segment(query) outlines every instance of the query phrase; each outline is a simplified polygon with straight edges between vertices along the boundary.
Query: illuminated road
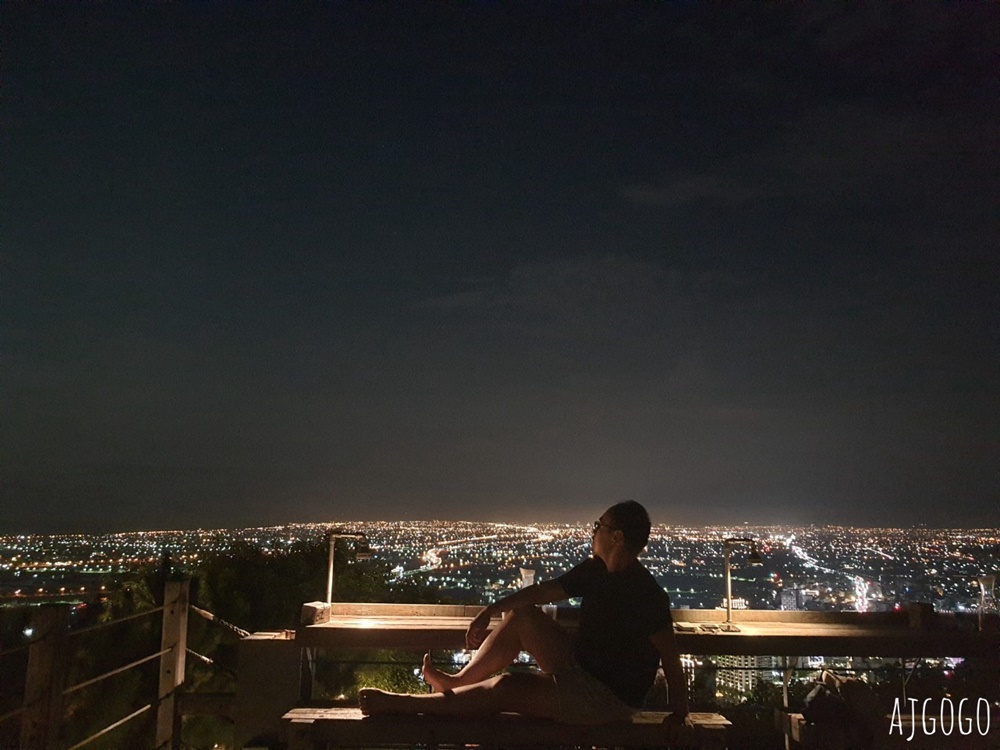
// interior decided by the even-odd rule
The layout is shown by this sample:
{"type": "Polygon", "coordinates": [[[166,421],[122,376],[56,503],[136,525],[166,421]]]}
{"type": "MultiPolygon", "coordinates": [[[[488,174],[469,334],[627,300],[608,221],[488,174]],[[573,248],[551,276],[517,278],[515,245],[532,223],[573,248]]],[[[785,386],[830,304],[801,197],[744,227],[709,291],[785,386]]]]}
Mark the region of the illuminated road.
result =
{"type": "Polygon", "coordinates": [[[555,537],[550,533],[543,533],[534,527],[526,527],[516,532],[507,534],[495,534],[457,539],[440,542],[437,546],[427,550],[422,556],[423,566],[406,570],[399,568],[394,569],[395,581],[436,570],[442,567],[444,554],[448,549],[459,547],[470,548],[477,543],[484,542],[505,542],[515,544],[546,543],[551,542],[555,537]]]}
{"type": "Polygon", "coordinates": [[[868,603],[867,599],[870,588],[870,583],[862,577],[826,567],[810,555],[800,546],[789,544],[790,550],[803,561],[805,567],[812,568],[838,576],[843,576],[852,582],[855,595],[855,609],[860,612],[868,611],[868,603]]]}

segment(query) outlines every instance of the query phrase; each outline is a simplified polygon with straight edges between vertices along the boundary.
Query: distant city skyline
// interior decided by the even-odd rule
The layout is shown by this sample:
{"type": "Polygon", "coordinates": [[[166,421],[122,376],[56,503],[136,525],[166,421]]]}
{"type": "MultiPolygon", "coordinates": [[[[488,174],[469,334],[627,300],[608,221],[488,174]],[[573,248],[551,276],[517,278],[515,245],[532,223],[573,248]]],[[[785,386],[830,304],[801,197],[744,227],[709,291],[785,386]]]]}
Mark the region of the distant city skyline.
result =
{"type": "MultiPolygon", "coordinates": [[[[232,526],[220,524],[195,524],[156,527],[129,528],[114,525],[112,520],[109,525],[84,524],[72,529],[3,529],[0,536],[15,536],[19,535],[52,537],[99,536],[122,534],[151,534],[203,532],[224,532],[236,530],[273,529],[304,527],[350,528],[355,525],[386,523],[404,523],[487,524],[520,526],[555,525],[571,528],[588,529],[594,520],[584,512],[575,518],[568,515],[549,514],[532,518],[526,516],[512,519],[464,517],[416,517],[401,511],[393,517],[351,517],[303,519],[232,526]]],[[[1000,524],[935,525],[926,523],[882,524],[873,525],[811,521],[799,523],[776,522],[726,521],[698,523],[681,521],[654,521],[653,528],[676,530],[684,529],[703,530],[730,529],[734,534],[743,528],[777,528],[784,527],[851,530],[856,531],[928,530],[964,532],[971,531],[991,531],[1000,533],[1000,524]]]]}
{"type": "Polygon", "coordinates": [[[1000,523],[1000,196],[994,40],[1000,4],[956,4],[201,4],[4,3],[3,191],[0,272],[0,533],[246,526],[339,518],[586,519],[625,497],[645,503],[656,522],[980,526],[1000,523]]]}
{"type": "MultiPolygon", "coordinates": [[[[888,529],[740,525],[693,528],[655,526],[641,559],[680,608],[709,609],[724,605],[723,570],[724,539],[734,536],[754,538],[765,563],[759,568],[746,565],[743,551],[734,552],[734,606],[762,609],[889,610],[913,602],[932,603],[938,611],[975,612],[979,594],[978,577],[994,573],[1000,561],[1000,530],[888,529]]],[[[444,596],[484,603],[522,585],[526,569],[538,580],[556,577],[590,554],[590,530],[582,524],[531,524],[424,521],[362,522],[344,522],[353,531],[366,533],[375,562],[383,564],[390,584],[410,580],[436,589],[444,596]]],[[[172,565],[193,575],[208,558],[226,555],[243,544],[275,554],[294,548],[300,542],[324,542],[329,527],[323,523],[258,528],[149,532],[97,535],[0,535],[0,599],[13,600],[69,595],[85,599],[141,569],[161,566],[167,553],[172,565]]],[[[350,557],[350,542],[342,541],[342,551],[350,557]]]]}

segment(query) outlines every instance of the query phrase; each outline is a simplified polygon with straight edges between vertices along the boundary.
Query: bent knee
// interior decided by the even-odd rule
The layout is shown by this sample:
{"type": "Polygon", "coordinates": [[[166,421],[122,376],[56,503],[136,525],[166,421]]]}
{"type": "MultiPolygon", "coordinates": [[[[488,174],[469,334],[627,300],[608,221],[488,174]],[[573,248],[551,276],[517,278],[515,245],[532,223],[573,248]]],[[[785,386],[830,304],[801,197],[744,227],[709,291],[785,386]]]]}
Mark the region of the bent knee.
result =
{"type": "Polygon", "coordinates": [[[519,680],[518,678],[524,676],[505,672],[493,677],[488,681],[490,689],[495,692],[503,694],[510,694],[518,691],[519,680]]]}
{"type": "Polygon", "coordinates": [[[505,689],[501,686],[504,686],[505,678],[509,676],[507,673],[501,673],[485,680],[480,684],[491,690],[505,689]]]}
{"type": "Polygon", "coordinates": [[[536,620],[544,616],[542,610],[536,605],[529,604],[520,606],[508,611],[505,616],[505,620],[511,620],[521,622],[528,620],[536,620]]]}
{"type": "Polygon", "coordinates": [[[510,610],[505,614],[505,618],[522,618],[530,613],[530,611],[536,609],[534,605],[521,605],[510,610]]]}
{"type": "Polygon", "coordinates": [[[501,710],[512,711],[526,715],[557,719],[559,711],[555,684],[551,677],[529,673],[504,673],[492,679],[491,693],[501,710]]]}
{"type": "Polygon", "coordinates": [[[536,685],[538,681],[549,679],[540,675],[531,673],[505,672],[491,678],[491,689],[501,692],[519,693],[536,685]]]}

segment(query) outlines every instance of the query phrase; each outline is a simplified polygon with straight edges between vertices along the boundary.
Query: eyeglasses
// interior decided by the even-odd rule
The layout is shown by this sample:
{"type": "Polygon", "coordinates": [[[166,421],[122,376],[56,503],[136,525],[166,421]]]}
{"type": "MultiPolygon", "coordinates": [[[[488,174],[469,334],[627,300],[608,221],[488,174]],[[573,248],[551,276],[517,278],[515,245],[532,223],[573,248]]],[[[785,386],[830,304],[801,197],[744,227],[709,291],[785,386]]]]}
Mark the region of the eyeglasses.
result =
{"type": "Polygon", "coordinates": [[[599,520],[597,520],[592,523],[592,533],[595,534],[598,532],[599,528],[603,526],[608,528],[612,531],[616,531],[621,530],[610,525],[599,520]]]}

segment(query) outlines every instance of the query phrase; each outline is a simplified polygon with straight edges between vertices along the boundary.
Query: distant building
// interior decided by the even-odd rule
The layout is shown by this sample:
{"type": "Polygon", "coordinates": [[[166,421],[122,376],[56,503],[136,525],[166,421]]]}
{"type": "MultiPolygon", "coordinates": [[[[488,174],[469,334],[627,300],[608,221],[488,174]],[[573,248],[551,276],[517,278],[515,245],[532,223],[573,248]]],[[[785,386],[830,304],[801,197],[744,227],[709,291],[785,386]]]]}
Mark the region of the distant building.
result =
{"type": "Polygon", "coordinates": [[[786,611],[796,611],[809,609],[808,604],[815,601],[818,596],[818,591],[814,590],[796,588],[782,590],[780,596],[780,609],[786,611]]]}
{"type": "Polygon", "coordinates": [[[746,610],[750,608],[749,603],[747,599],[743,597],[733,597],[731,609],[736,610],[746,610]]]}
{"type": "Polygon", "coordinates": [[[737,655],[718,655],[715,660],[719,668],[717,679],[717,686],[720,691],[730,691],[739,696],[747,696],[760,679],[770,680],[773,676],[773,671],[779,668],[775,657],[771,656],[737,655]]]}

